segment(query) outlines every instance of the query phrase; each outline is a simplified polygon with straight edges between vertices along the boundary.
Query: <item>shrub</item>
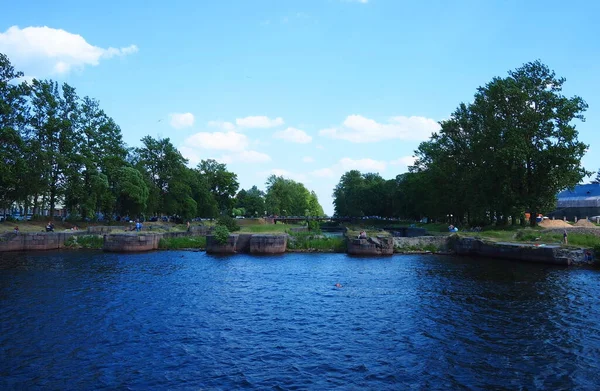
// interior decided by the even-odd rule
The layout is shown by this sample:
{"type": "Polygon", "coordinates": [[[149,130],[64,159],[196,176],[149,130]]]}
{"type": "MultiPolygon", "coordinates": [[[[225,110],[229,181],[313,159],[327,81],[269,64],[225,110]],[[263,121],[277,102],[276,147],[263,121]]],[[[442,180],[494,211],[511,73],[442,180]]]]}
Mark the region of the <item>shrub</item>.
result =
{"type": "Polygon", "coordinates": [[[231,217],[226,215],[221,215],[217,220],[217,225],[221,225],[226,227],[227,228],[229,232],[233,232],[241,230],[236,220],[231,217]]]}
{"type": "Polygon", "coordinates": [[[314,220],[309,220],[308,223],[308,229],[312,232],[318,233],[321,232],[320,225],[320,224],[318,221],[314,220]]]}
{"type": "Polygon", "coordinates": [[[214,230],[213,234],[218,243],[223,244],[225,244],[228,240],[230,232],[226,226],[224,225],[217,225],[214,230]]]}
{"type": "Polygon", "coordinates": [[[99,249],[102,249],[104,241],[103,236],[91,235],[86,235],[82,236],[72,236],[65,241],[65,247],[72,248],[99,249]]]}
{"type": "Polygon", "coordinates": [[[162,238],[159,242],[159,248],[164,249],[184,249],[191,248],[202,249],[206,247],[206,237],[202,236],[197,236],[193,237],[184,237],[162,238]]]}

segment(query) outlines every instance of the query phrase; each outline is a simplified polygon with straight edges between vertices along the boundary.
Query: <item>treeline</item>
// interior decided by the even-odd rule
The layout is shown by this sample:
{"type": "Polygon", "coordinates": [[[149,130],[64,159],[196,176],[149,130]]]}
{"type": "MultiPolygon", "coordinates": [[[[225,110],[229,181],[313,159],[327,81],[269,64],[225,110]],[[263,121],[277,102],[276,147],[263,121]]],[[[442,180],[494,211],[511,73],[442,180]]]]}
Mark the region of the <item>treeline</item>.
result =
{"type": "Polygon", "coordinates": [[[409,172],[387,181],[376,174],[362,174],[355,170],[343,175],[333,194],[336,214],[354,216],[372,215],[418,219],[424,217],[463,224],[482,225],[494,222],[506,224],[511,217],[513,224],[527,212],[534,216],[554,210],[557,193],[566,188],[572,188],[590,173],[581,166],[581,159],[588,147],[579,140],[574,120],[584,121],[583,113],[588,105],[578,96],[568,98],[561,94],[565,78],[559,78],[545,65],[536,60],[508,73],[508,77],[494,79],[476,92],[472,103],[461,103],[448,120],[440,122],[441,129],[415,151],[416,162],[409,172]]]}
{"type": "Polygon", "coordinates": [[[52,216],[57,207],[65,208],[72,218],[94,218],[100,213],[110,218],[114,215],[127,216],[141,216],[166,215],[189,219],[195,217],[216,217],[223,214],[239,214],[249,216],[262,216],[265,212],[269,214],[309,212],[313,214],[323,214],[315,194],[310,192],[301,184],[275,176],[269,177],[266,194],[254,187],[238,192],[239,186],[236,174],[227,170],[226,165],[213,160],[203,160],[194,168],[187,167],[187,161],[168,139],[155,139],[147,135],[141,141],[141,147],[129,148],[124,144],[119,126],[100,107],[99,102],[89,97],[79,97],[73,87],[50,80],[34,80],[30,83],[19,81],[23,74],[15,70],[6,56],[0,52],[0,209],[9,210],[17,203],[36,215],[48,210],[52,216]]]}

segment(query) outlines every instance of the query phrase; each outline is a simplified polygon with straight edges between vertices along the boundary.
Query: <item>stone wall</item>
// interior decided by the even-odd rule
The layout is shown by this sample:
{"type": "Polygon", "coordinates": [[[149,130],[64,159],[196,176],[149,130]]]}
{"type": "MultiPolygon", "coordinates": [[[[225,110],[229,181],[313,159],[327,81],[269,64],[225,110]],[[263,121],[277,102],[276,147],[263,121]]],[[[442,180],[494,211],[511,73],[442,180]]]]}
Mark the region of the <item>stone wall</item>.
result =
{"type": "Polygon", "coordinates": [[[236,252],[241,253],[250,253],[250,245],[251,239],[253,235],[251,234],[239,234],[238,237],[236,244],[236,252]]]}
{"type": "Polygon", "coordinates": [[[107,234],[113,231],[114,230],[121,230],[125,231],[125,230],[130,228],[126,226],[125,226],[89,226],[86,231],[90,234],[96,234],[98,235],[107,234]]]}
{"type": "Polygon", "coordinates": [[[427,235],[427,231],[425,228],[411,227],[402,227],[398,228],[384,228],[384,230],[391,232],[394,237],[421,237],[427,235]]]}
{"type": "Polygon", "coordinates": [[[435,248],[435,251],[448,251],[448,236],[422,236],[420,237],[394,237],[394,244],[397,250],[403,250],[407,251],[414,250],[422,250],[428,248],[435,248]]]}
{"type": "Polygon", "coordinates": [[[375,255],[392,255],[394,251],[394,239],[390,237],[384,237],[378,236],[377,238],[357,239],[347,238],[347,250],[348,254],[357,255],[366,255],[370,256],[375,255]]]}
{"type": "Polygon", "coordinates": [[[493,258],[497,258],[530,262],[568,265],[572,263],[572,259],[561,256],[558,252],[561,246],[535,246],[522,244],[508,243],[497,243],[485,242],[479,239],[471,238],[462,238],[455,241],[454,249],[457,254],[462,255],[474,255],[493,258]]]}
{"type": "Polygon", "coordinates": [[[285,252],[287,248],[287,235],[253,235],[250,239],[250,254],[280,254],[285,252]]]}
{"type": "Polygon", "coordinates": [[[236,246],[238,238],[238,235],[229,235],[228,240],[225,244],[219,243],[213,235],[206,235],[206,252],[216,254],[232,254],[236,253],[236,246]]]}
{"type": "Polygon", "coordinates": [[[158,249],[158,244],[163,234],[145,234],[141,235],[133,234],[110,234],[108,235],[104,235],[104,239],[103,250],[109,252],[140,252],[158,249]]]}
{"type": "Polygon", "coordinates": [[[21,233],[17,234],[11,233],[7,233],[0,236],[0,252],[15,251],[37,251],[61,249],[68,238],[77,233],[71,232],[41,232],[39,233],[21,233]]]}

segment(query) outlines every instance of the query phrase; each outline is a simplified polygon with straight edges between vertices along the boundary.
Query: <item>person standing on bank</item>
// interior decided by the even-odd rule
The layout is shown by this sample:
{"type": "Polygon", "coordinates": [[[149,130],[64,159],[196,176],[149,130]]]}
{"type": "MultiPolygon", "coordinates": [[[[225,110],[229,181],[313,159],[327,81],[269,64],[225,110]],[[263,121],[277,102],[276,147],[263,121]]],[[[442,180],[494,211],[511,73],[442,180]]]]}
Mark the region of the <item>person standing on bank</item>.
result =
{"type": "Polygon", "coordinates": [[[568,244],[568,236],[566,228],[563,233],[563,238],[565,246],[566,245],[568,244]]]}

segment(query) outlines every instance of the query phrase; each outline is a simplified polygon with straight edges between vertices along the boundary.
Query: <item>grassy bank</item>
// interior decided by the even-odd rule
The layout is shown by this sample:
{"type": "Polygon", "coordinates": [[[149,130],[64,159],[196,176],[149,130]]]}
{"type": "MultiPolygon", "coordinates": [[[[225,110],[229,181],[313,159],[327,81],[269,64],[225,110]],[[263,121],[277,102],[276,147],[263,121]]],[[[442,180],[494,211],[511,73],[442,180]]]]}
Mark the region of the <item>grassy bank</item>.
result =
{"type": "Polygon", "coordinates": [[[192,237],[182,237],[164,238],[160,239],[159,244],[159,249],[167,249],[171,250],[178,249],[206,249],[206,236],[194,236],[192,237]]]}
{"type": "Polygon", "coordinates": [[[333,252],[342,253],[346,251],[346,237],[326,237],[307,232],[290,233],[290,239],[287,246],[289,250],[294,251],[333,252]]]}
{"type": "Polygon", "coordinates": [[[72,236],[65,241],[65,247],[70,248],[98,249],[102,249],[104,241],[103,236],[91,235],[80,235],[76,236],[72,236]]]}

